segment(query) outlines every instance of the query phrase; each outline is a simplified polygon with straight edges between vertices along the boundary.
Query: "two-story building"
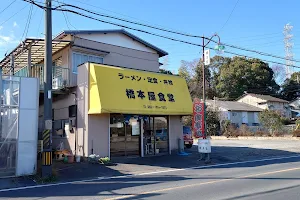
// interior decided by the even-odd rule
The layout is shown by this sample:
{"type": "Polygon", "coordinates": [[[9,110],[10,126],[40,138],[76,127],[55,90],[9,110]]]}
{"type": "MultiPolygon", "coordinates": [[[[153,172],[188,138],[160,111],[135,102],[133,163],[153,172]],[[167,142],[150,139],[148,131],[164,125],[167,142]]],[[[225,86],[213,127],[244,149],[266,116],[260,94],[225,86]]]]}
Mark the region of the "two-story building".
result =
{"type": "MultiPolygon", "coordinates": [[[[168,54],[159,48],[122,29],[120,30],[89,30],[64,31],[52,40],[52,55],[53,61],[52,74],[53,80],[52,84],[53,110],[53,149],[61,145],[75,153],[86,157],[91,154],[97,154],[101,156],[144,156],[170,153],[178,148],[178,140],[183,138],[181,116],[192,114],[192,101],[185,80],[177,76],[163,74],[159,73],[159,58],[168,54]]],[[[43,92],[44,51],[45,43],[43,39],[28,38],[0,62],[0,66],[3,74],[11,73],[17,76],[39,77],[40,81],[40,106],[39,110],[40,126],[40,133],[43,129],[43,92]]]]}
{"type": "Polygon", "coordinates": [[[291,110],[289,104],[289,102],[285,100],[270,96],[271,95],[263,95],[259,94],[247,93],[239,98],[239,99],[236,101],[245,103],[262,109],[266,109],[278,111],[282,116],[289,118],[291,118],[291,110]]]}

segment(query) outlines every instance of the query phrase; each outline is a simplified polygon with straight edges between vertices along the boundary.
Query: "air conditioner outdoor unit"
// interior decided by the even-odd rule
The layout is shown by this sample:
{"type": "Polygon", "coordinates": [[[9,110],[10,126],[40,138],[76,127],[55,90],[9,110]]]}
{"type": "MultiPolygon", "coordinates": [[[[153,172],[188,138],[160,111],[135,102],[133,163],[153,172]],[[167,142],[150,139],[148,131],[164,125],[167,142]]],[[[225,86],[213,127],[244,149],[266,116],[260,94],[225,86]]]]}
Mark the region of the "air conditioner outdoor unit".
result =
{"type": "Polygon", "coordinates": [[[55,89],[59,89],[60,86],[62,86],[62,82],[60,77],[56,77],[58,78],[53,78],[52,83],[52,88],[55,89]]]}

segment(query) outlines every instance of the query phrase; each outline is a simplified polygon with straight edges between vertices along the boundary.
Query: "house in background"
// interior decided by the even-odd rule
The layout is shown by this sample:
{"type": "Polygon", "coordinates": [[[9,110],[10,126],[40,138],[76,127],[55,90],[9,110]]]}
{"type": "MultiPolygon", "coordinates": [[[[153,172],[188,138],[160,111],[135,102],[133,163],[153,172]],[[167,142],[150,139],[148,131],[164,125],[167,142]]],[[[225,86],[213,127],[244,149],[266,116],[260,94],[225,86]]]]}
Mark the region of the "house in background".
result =
{"type": "Polygon", "coordinates": [[[220,121],[226,120],[230,120],[232,124],[237,125],[235,126],[239,127],[243,124],[245,124],[249,126],[259,126],[259,121],[258,116],[261,111],[263,111],[263,109],[247,104],[242,102],[230,101],[207,100],[206,103],[209,109],[216,110],[220,111],[220,121]]]}
{"type": "Polygon", "coordinates": [[[259,94],[247,93],[239,98],[237,101],[238,102],[246,103],[247,104],[263,109],[267,109],[277,111],[283,116],[289,118],[291,118],[292,117],[291,112],[290,105],[289,107],[289,102],[285,100],[273,97],[269,95],[263,95],[259,94]]]}
{"type": "Polygon", "coordinates": [[[296,99],[292,101],[289,103],[290,109],[291,107],[292,118],[299,117],[300,115],[300,99],[296,99]]]}

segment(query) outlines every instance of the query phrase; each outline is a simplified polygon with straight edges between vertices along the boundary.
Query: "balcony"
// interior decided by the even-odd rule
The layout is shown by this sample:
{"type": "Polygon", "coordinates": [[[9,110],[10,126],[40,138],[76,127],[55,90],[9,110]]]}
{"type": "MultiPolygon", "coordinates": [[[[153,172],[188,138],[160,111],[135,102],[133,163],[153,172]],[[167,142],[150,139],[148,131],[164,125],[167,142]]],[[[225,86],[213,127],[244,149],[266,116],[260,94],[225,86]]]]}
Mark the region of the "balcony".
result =
{"type": "MultiPolygon", "coordinates": [[[[70,86],[69,71],[69,69],[67,68],[62,67],[58,66],[53,66],[52,69],[52,90],[60,90],[62,89],[70,86]]],[[[40,91],[44,89],[44,66],[42,65],[34,65],[30,68],[32,69],[30,71],[27,66],[24,67],[15,72],[14,76],[27,77],[32,77],[39,78],[40,87],[40,91]]]]}

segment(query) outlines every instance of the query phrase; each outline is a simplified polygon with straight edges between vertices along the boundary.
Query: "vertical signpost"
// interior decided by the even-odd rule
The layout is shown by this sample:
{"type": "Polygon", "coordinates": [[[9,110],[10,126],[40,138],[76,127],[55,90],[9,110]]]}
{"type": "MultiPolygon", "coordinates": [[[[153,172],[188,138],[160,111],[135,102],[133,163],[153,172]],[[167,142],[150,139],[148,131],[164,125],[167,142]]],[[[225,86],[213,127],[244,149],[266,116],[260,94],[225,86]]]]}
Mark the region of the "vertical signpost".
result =
{"type": "Polygon", "coordinates": [[[193,134],[194,138],[204,138],[205,136],[205,126],[204,107],[204,103],[199,100],[201,99],[195,98],[193,104],[193,121],[192,119],[193,134]]]}
{"type": "Polygon", "coordinates": [[[203,101],[202,103],[199,99],[195,98],[193,104],[193,121],[192,119],[193,134],[194,138],[198,138],[198,151],[200,154],[200,159],[198,160],[202,160],[203,156],[203,155],[207,154],[206,162],[209,162],[210,158],[209,154],[211,153],[211,148],[210,141],[206,138],[205,123],[205,105],[203,101]]]}

